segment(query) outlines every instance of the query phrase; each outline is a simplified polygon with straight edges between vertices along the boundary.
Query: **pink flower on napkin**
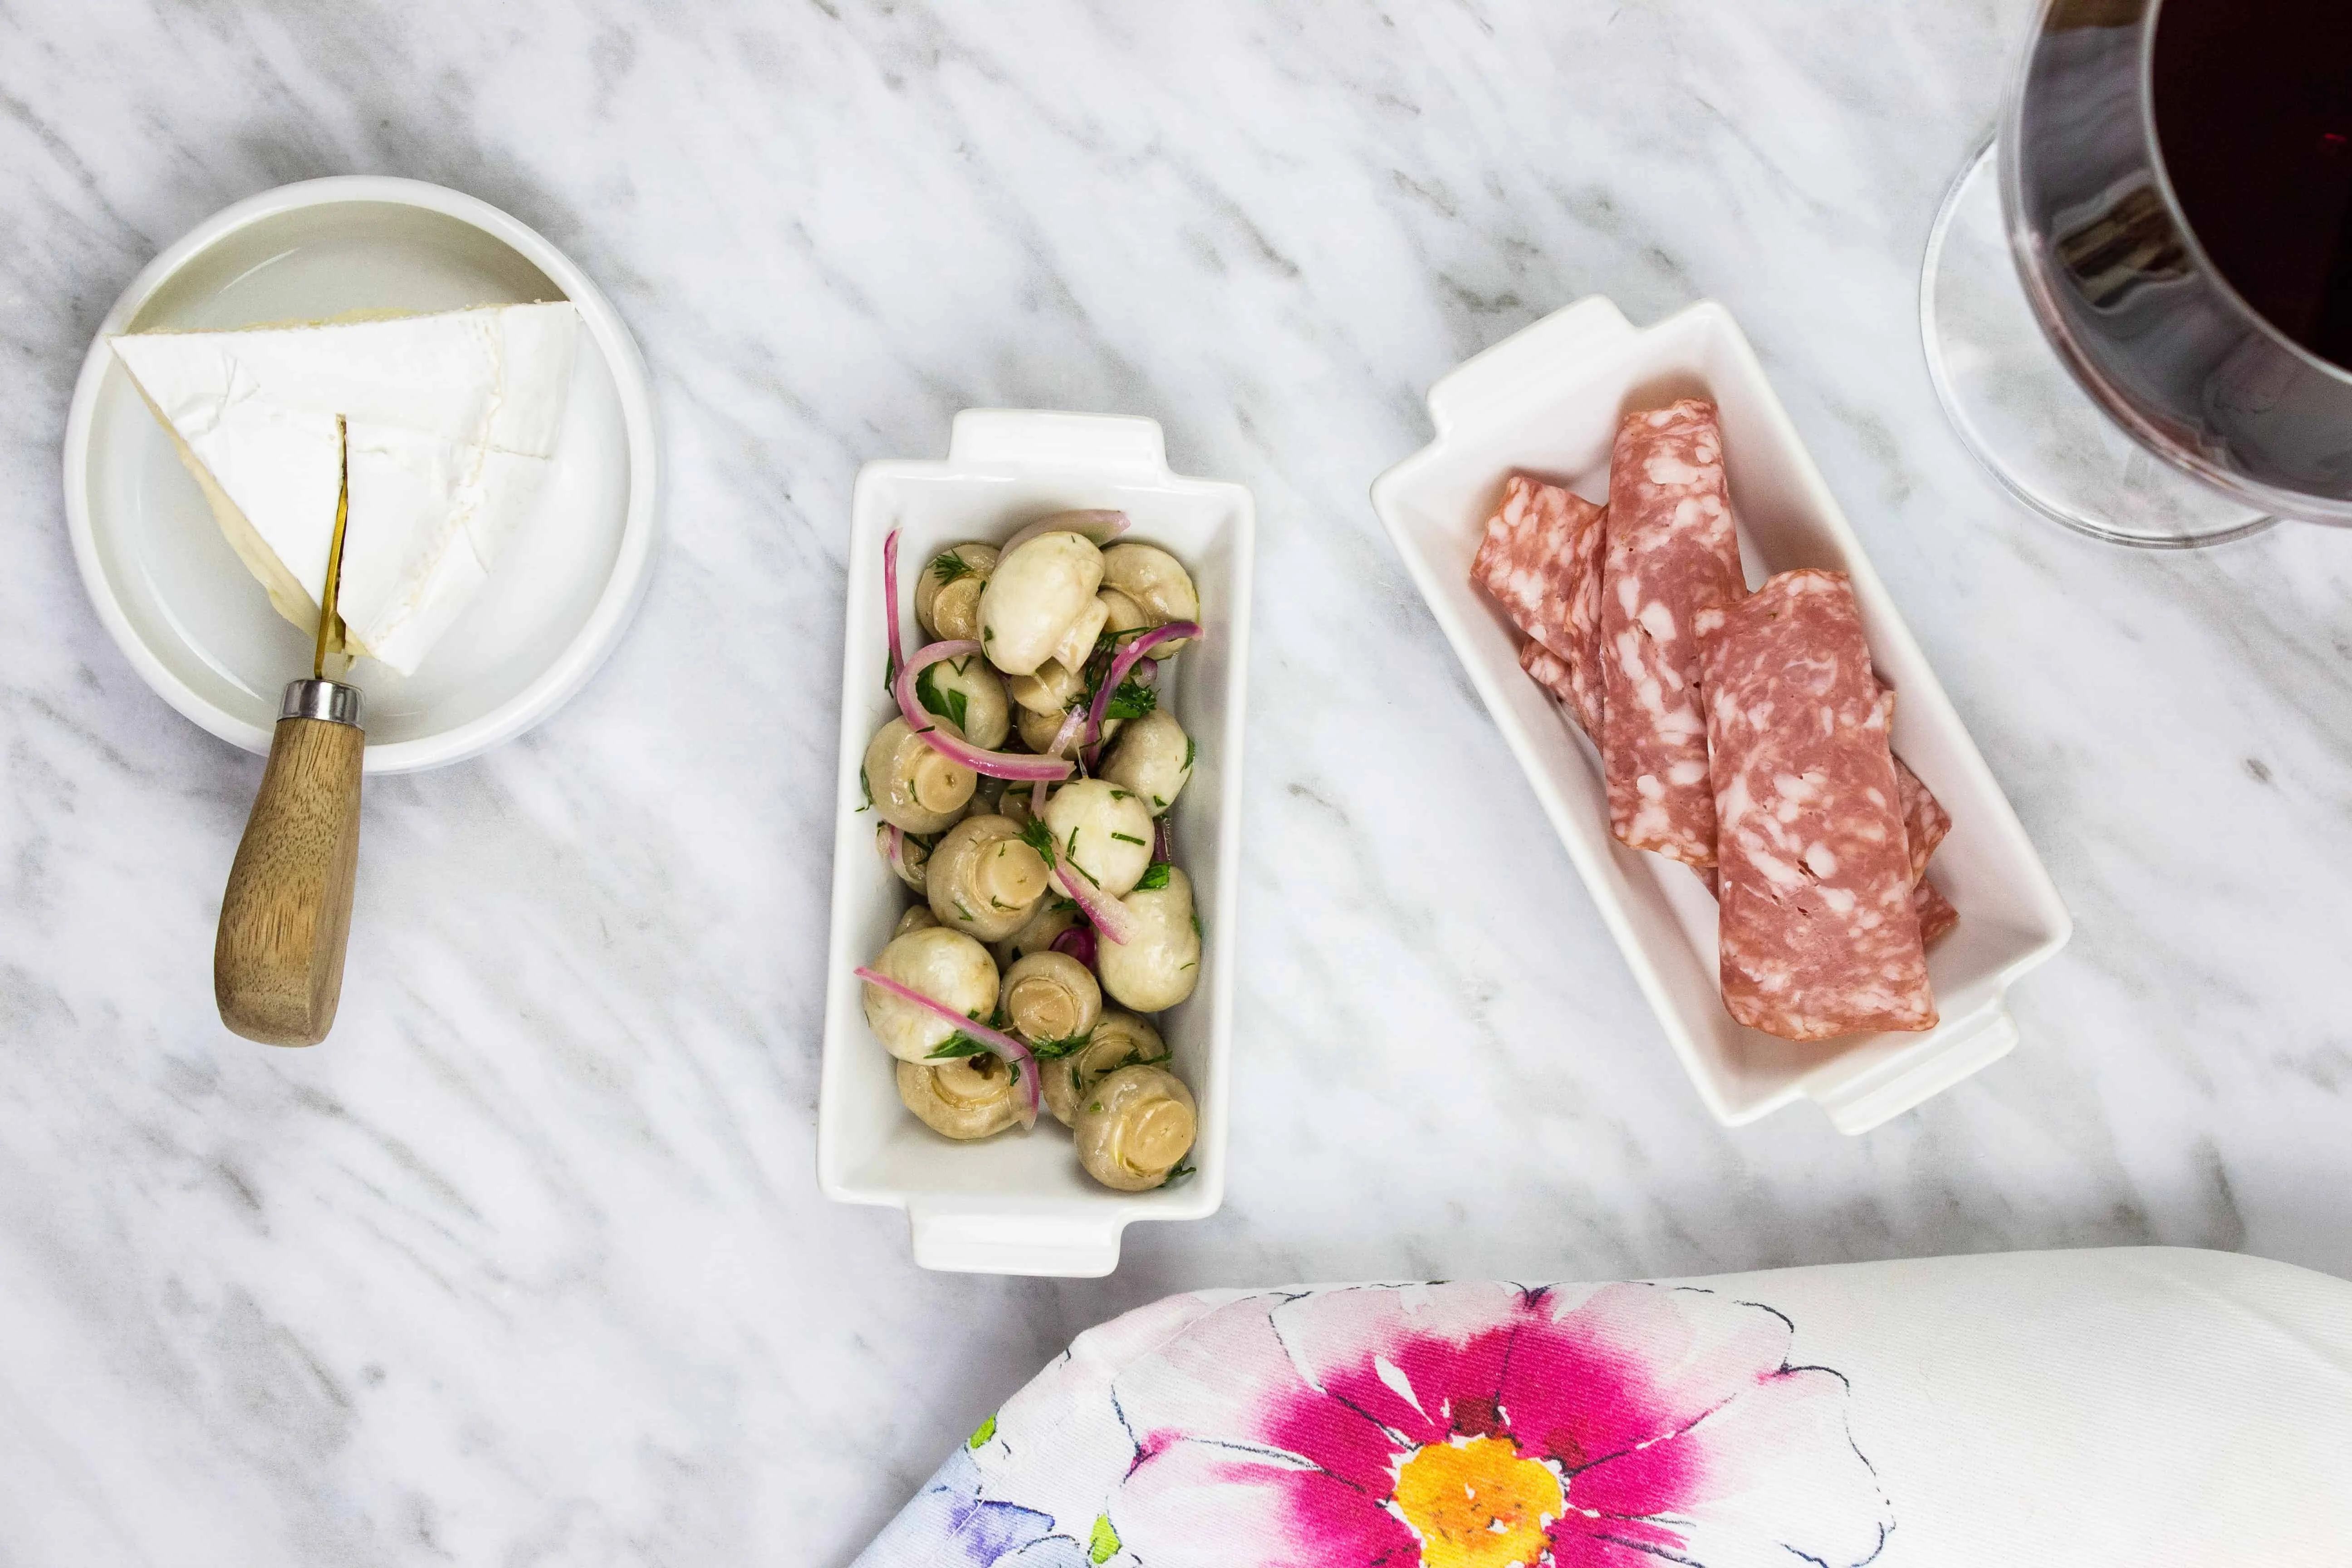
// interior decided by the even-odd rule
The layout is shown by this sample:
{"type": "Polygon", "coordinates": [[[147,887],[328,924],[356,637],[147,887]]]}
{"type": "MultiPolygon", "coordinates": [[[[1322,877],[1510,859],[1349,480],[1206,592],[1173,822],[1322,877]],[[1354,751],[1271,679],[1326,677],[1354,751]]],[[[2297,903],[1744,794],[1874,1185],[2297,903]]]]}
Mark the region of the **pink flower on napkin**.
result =
{"type": "Polygon", "coordinates": [[[1828,1369],[1788,1365],[1791,1325],[1772,1310],[1699,1290],[1621,1284],[1578,1292],[1458,1283],[1244,1298],[1212,1312],[1114,1378],[1112,1394],[1139,1456],[1108,1509],[1119,1544],[1150,1568],[1652,1568],[1810,1562],[1831,1568],[1870,1562],[1893,1524],[1887,1501],[1847,1432],[1845,1380],[1828,1369]]]}

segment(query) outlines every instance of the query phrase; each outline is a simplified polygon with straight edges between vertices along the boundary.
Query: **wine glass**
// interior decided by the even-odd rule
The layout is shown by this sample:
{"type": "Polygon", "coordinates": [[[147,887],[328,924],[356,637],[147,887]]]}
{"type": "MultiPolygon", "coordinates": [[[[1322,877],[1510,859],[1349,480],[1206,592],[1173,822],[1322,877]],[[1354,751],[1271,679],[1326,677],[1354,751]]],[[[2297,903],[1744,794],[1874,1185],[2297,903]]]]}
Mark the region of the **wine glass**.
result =
{"type": "Polygon", "coordinates": [[[2064,525],[2120,544],[2179,549],[2241,538],[2285,517],[2352,525],[2352,8],[2336,0],[2045,0],[2007,95],[1997,135],[1970,157],[1936,216],[1923,267],[1920,323],[1932,383],[1971,453],[2020,500],[2064,525]]]}

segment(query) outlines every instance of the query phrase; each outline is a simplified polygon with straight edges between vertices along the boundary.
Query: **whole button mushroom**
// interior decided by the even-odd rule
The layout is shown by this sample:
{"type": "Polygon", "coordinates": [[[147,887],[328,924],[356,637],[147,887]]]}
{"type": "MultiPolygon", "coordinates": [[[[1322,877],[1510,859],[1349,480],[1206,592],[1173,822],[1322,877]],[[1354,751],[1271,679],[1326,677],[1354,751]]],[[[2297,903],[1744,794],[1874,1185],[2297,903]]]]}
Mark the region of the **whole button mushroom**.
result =
{"type": "MultiPolygon", "coordinates": [[[[1120,594],[1149,617],[1149,626],[1156,626],[1176,621],[1199,621],[1201,602],[1190,574],[1173,555],[1155,546],[1140,543],[1119,543],[1102,552],[1101,584],[1120,594]]],[[[1171,658],[1187,645],[1180,638],[1153,647],[1153,658],[1171,658]]]]}
{"type": "Polygon", "coordinates": [[[1041,854],[1022,837],[1022,827],[1001,815],[968,818],[951,827],[932,849],[926,869],[926,891],[933,914],[944,924],[985,942],[1002,941],[1022,928],[1047,888],[1048,868],[1041,854]]]}
{"type": "Polygon", "coordinates": [[[1066,668],[1082,669],[1093,656],[1098,637],[1107,624],[1108,609],[1097,595],[1066,628],[1055,647],[1052,658],[1066,668]]]}
{"type": "MultiPolygon", "coordinates": [[[[974,793],[978,777],[926,743],[900,716],[884,725],[866,748],[863,773],[877,813],[886,822],[907,832],[926,835],[939,833],[958,820],[974,793]]],[[[956,734],[949,719],[933,721],[944,730],[956,734]]]]}
{"type": "Polygon", "coordinates": [[[1060,935],[1079,924],[1081,919],[1075,904],[1056,895],[1050,895],[1035,904],[1026,922],[1011,936],[992,943],[991,948],[1000,965],[1008,966],[1028,954],[1046,951],[1060,935]]]}
{"type": "Polygon", "coordinates": [[[1055,788],[1040,817],[1052,836],[1056,856],[1055,885],[1067,893],[1070,880],[1083,878],[1093,889],[1116,899],[1133,889],[1150,864],[1155,829],[1150,808],[1133,791],[1104,780],[1091,778],[1055,788]]]}
{"type": "Polygon", "coordinates": [[[902,1060],[896,1064],[897,1085],[903,1103],[928,1126],[951,1139],[966,1141],[988,1137],[1020,1122],[1022,1097],[1012,1071],[1004,1061],[985,1053],[930,1066],[902,1060]]]}
{"type": "MultiPolygon", "coordinates": [[[[1020,738],[1029,750],[1041,755],[1046,752],[1061,731],[1066,714],[1060,712],[1040,712],[1016,705],[1014,721],[1020,738]]],[[[1104,731],[1106,742],[1117,736],[1123,723],[1121,720],[1112,719],[1106,721],[1104,731]]],[[[1072,744],[1065,747],[1064,755],[1076,749],[1076,742],[1084,741],[1082,716],[1072,744]]]]}
{"type": "Polygon", "coordinates": [[[904,935],[911,931],[935,928],[940,923],[926,904],[918,904],[908,908],[903,912],[893,930],[893,937],[904,935]]]}
{"type": "Polygon", "coordinates": [[[1102,1014],[1102,992],[1094,973],[1068,953],[1048,950],[1020,957],[1004,972],[1000,993],[1000,1009],[1011,1021],[1013,1029],[1033,1044],[1043,1045],[1069,1041],[1088,1035],[1102,1014]]]}
{"type": "Polygon", "coordinates": [[[1163,815],[1173,804],[1191,775],[1197,748],[1178,721],[1165,711],[1156,710],[1129,723],[1100,772],[1101,777],[1132,792],[1145,803],[1153,816],[1163,815]]]}
{"type": "Polygon", "coordinates": [[[1012,729],[1010,704],[1003,679],[978,655],[968,654],[960,658],[940,659],[925,667],[916,677],[916,700],[932,715],[946,719],[963,738],[982,749],[994,750],[1003,745],[1012,729]]]}
{"type": "Polygon", "coordinates": [[[1146,1021],[1124,1011],[1105,1010],[1096,1023],[1086,1044],[1066,1056],[1041,1060],[1041,1089],[1048,1110],[1066,1126],[1072,1123],[1081,1098],[1111,1073],[1127,1067],[1163,1065],[1171,1055],[1160,1034],[1146,1021]]]}
{"type": "Polygon", "coordinates": [[[1160,1186],[1192,1147],[1197,1135],[1197,1110],[1191,1091],[1171,1073],[1157,1066],[1133,1066],[1116,1070],[1097,1082],[1080,1101],[1071,1124],[1081,1165],[1097,1181],[1118,1191],[1142,1191],[1160,1186]]]}
{"type": "MultiPolygon", "coordinates": [[[[1192,882],[1184,870],[1166,865],[1163,885],[1138,889],[1122,900],[1132,930],[1127,942],[1100,943],[1097,963],[1101,984],[1109,995],[1124,1006],[1141,1013],[1156,1013],[1181,1003],[1192,994],[1199,976],[1202,941],[1193,908],[1192,882]]],[[[1154,879],[1164,874],[1155,868],[1154,879]]]]}
{"type": "Polygon", "coordinates": [[[1064,714],[1087,695],[1086,680],[1057,658],[1049,658],[1030,675],[1012,677],[1008,683],[1013,700],[1027,711],[1052,715],[1057,725],[1064,714]]]}
{"type": "Polygon", "coordinates": [[[979,605],[982,592],[998,560],[1000,551],[993,545],[969,542],[941,552],[924,568],[915,586],[915,609],[919,624],[938,640],[978,640],[980,636],[979,605]]]}
{"type": "Polygon", "coordinates": [[[980,602],[981,640],[987,659],[1010,676],[1031,674],[1052,655],[1079,616],[1094,608],[1103,570],[1103,552],[1083,534],[1064,530],[1037,533],[1000,558],[982,591],[980,602]]]}
{"type": "Polygon", "coordinates": [[[885,823],[877,827],[877,851],[905,885],[919,895],[926,891],[926,868],[930,849],[921,839],[885,823]]]}
{"type": "MultiPolygon", "coordinates": [[[[895,935],[871,966],[878,973],[968,1017],[986,1018],[995,1005],[999,984],[997,967],[985,947],[973,938],[941,925],[895,935]]],[[[960,1032],[954,1023],[869,983],[863,984],[863,1008],[870,1028],[891,1055],[903,1061],[922,1063],[960,1032]]]]}

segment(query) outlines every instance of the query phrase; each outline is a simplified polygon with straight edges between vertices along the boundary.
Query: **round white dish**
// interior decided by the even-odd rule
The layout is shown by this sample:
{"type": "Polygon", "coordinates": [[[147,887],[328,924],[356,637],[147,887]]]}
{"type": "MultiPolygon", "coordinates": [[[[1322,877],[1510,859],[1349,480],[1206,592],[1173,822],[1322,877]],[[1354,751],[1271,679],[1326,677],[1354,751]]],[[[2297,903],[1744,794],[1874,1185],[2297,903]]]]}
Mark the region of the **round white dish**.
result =
{"type": "Polygon", "coordinates": [[[463,760],[524,731],[551,712],[586,681],[624,634],[646,587],[656,527],[658,455],[643,357],[608,300],[561,250],[504,212],[463,194],[407,179],[354,176],[308,181],[263,193],[222,211],[166,248],[135,279],[100,324],[74,391],[63,460],[67,518],[83,582],[103,624],[142,678],[176,710],[216,736],[256,752],[268,752],[283,683],[310,671],[310,639],[277,615],[223,537],[195,484],[108,345],[113,334],[160,328],[216,329],[324,318],[362,308],[431,311],[479,304],[570,299],[595,351],[578,354],[566,419],[538,515],[509,542],[486,585],[410,678],[363,658],[350,678],[364,690],[368,773],[409,772],[463,760]]]}

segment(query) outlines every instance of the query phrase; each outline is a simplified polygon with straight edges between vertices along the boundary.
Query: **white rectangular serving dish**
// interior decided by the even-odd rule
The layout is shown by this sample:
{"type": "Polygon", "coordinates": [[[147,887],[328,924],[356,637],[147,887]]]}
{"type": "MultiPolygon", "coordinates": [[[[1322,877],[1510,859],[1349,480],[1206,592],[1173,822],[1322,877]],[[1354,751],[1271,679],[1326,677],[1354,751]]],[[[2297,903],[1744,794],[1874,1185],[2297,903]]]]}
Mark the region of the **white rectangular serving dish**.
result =
{"type": "Polygon", "coordinates": [[[1133,1219],[1200,1219],[1219,1208],[1224,1187],[1242,741],[1255,526],[1254,500],[1243,486],[1174,476],[1167,467],[1160,428],[1151,419],[1016,410],[967,410],[956,416],[946,461],[877,460],[860,469],[853,498],[831,937],[817,1145],[819,1185],[835,1201],[898,1206],[908,1213],[915,1261],[929,1268],[1022,1275],[1101,1276],[1116,1268],[1122,1230],[1133,1219]],[[1160,544],[1186,563],[1200,593],[1206,636],[1167,667],[1160,699],[1199,744],[1202,759],[1171,814],[1177,861],[1191,876],[1207,938],[1195,994],[1156,1020],[1201,1112],[1192,1177],[1171,1189],[1126,1194],[1097,1185],[1080,1170],[1067,1131],[1045,1115],[1034,1130],[960,1145],[934,1133],[905,1110],[895,1089],[893,1060],[867,1029],[856,967],[877,955],[911,897],[876,853],[876,816],[865,810],[857,774],[868,741],[897,710],[884,689],[887,636],[882,615],[884,538],[899,527],[899,619],[909,652],[924,640],[912,615],[914,584],[922,567],[948,546],[971,540],[996,543],[1043,514],[1079,508],[1118,508],[1130,516],[1130,540],[1160,544]]]}
{"type": "Polygon", "coordinates": [[[1639,331],[1605,298],[1593,296],[1565,308],[1466,362],[1433,386],[1427,400],[1437,437],[1375,481],[1372,504],[1526,773],[1708,1110],[1724,1124],[1740,1124],[1801,1099],[1817,1102],[1843,1132],[1864,1132],[2008,1053],[2019,1037],[2004,998],[2011,984],[2065,945],[2072,922],[2044,867],[1874,571],[1727,310],[1706,300],[1639,331]],[[1606,499],[1611,446],[1622,414],[1687,395],[1711,398],[1719,407],[1730,492],[1751,584],[1773,572],[1808,565],[1851,574],[1877,672],[1898,691],[1893,745],[1948,807],[1954,824],[1929,872],[1962,917],[1928,961],[1942,1022],[1929,1033],[1863,1035],[1811,1045],[1786,1042],[1735,1024],[1719,1001],[1715,901],[1690,869],[1621,845],[1611,833],[1599,756],[1576,726],[1518,667],[1517,628],[1469,580],[1470,561],[1507,474],[1518,468],[1561,481],[1594,501],[1606,499]]]}

